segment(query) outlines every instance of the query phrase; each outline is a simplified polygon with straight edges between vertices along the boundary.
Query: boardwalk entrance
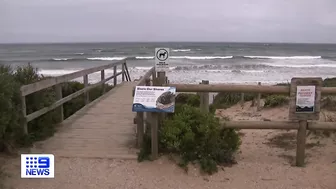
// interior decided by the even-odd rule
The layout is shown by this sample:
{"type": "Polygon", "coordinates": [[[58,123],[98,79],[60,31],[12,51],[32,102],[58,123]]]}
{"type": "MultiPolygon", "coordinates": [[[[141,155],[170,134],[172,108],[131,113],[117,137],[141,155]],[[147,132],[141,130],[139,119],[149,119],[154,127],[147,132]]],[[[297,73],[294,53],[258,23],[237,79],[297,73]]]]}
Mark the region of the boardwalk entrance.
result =
{"type": "Polygon", "coordinates": [[[136,159],[135,142],[135,126],[133,123],[133,119],[135,114],[131,111],[133,98],[131,94],[133,87],[137,84],[134,82],[124,82],[111,90],[103,96],[82,109],[63,122],[62,126],[59,131],[57,131],[53,137],[36,145],[36,152],[50,153],[55,155],[57,157],[77,157],[100,158],[111,158],[136,159]]]}

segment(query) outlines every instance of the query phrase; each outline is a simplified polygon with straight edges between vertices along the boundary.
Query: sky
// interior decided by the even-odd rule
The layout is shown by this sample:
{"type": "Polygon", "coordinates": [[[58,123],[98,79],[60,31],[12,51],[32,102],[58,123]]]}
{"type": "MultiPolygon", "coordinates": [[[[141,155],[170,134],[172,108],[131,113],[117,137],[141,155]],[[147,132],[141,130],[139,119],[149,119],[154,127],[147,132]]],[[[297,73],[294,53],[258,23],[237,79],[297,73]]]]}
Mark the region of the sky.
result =
{"type": "Polygon", "coordinates": [[[0,43],[26,43],[61,42],[130,42],[139,41],[143,42],[168,41],[197,41],[240,42],[283,42],[306,43],[336,43],[336,0],[330,0],[84,0],[0,0],[0,43]]]}

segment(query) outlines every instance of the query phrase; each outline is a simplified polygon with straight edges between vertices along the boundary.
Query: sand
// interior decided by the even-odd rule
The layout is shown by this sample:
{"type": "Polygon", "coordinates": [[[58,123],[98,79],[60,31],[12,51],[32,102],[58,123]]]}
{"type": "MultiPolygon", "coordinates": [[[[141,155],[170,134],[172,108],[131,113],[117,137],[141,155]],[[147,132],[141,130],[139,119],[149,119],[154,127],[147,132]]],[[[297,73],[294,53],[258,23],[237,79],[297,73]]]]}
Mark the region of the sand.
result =
{"type": "MultiPolygon", "coordinates": [[[[219,188],[240,189],[336,189],[336,137],[320,138],[310,134],[307,141],[306,160],[306,166],[302,168],[292,166],[295,158],[295,131],[263,130],[241,130],[242,144],[237,157],[238,164],[228,167],[220,167],[219,172],[211,176],[201,174],[196,166],[190,165],[188,174],[167,157],[161,157],[158,161],[141,163],[131,160],[88,159],[68,158],[56,158],[56,179],[20,179],[19,173],[20,165],[19,158],[7,159],[6,169],[10,176],[6,181],[6,185],[19,189],[52,189],[56,188],[69,189],[110,189],[114,188],[147,189],[185,189],[189,188],[198,189],[210,188],[215,189],[219,188]]],[[[278,108],[264,109],[258,113],[247,101],[242,108],[239,104],[228,109],[216,111],[218,116],[227,116],[234,120],[261,120],[265,119],[276,120],[287,120],[288,109],[286,106],[278,108]]],[[[325,112],[325,114],[336,116],[334,112],[325,112]]]]}

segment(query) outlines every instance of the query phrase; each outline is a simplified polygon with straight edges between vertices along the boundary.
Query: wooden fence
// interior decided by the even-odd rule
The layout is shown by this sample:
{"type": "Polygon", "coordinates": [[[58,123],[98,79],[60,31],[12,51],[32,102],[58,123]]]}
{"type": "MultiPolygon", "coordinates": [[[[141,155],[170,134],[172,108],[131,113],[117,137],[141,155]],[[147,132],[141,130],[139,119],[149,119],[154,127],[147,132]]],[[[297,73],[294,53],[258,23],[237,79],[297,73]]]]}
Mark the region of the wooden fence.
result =
{"type": "Polygon", "coordinates": [[[105,65],[91,68],[60,76],[56,77],[49,78],[38,82],[27,85],[22,86],[20,90],[21,91],[22,109],[22,113],[24,118],[22,125],[25,134],[29,134],[28,133],[27,123],[56,108],[59,108],[60,115],[63,122],[64,118],[63,109],[63,104],[75,98],[84,93],[85,99],[85,103],[88,104],[90,103],[89,96],[89,91],[94,88],[99,86],[103,86],[103,93],[105,93],[105,83],[113,78],[113,85],[116,86],[117,84],[117,78],[120,74],[122,78],[122,82],[127,81],[131,81],[126,62],[126,59],[120,61],[105,65]],[[26,96],[49,87],[54,87],[56,94],[56,102],[49,106],[43,108],[28,115],[26,115],[26,96]],[[84,88],[76,92],[65,97],[63,97],[62,92],[62,84],[69,81],[73,80],[83,76],[84,88]],[[101,73],[101,81],[97,83],[89,85],[88,79],[88,75],[100,71],[101,73]],[[105,70],[113,67],[113,75],[109,77],[105,78],[105,70]],[[121,72],[117,72],[117,66],[121,66],[121,72]]]}
{"type": "MultiPolygon", "coordinates": [[[[304,166],[305,149],[306,141],[306,130],[336,130],[336,122],[301,121],[297,120],[298,121],[225,121],[221,120],[221,128],[246,129],[280,129],[289,130],[293,129],[298,130],[297,138],[296,166],[304,166]]],[[[290,95],[290,86],[263,86],[259,83],[256,85],[244,85],[222,84],[209,84],[209,81],[203,81],[199,84],[177,84],[157,83],[158,85],[154,82],[154,86],[165,85],[175,87],[177,92],[197,92],[200,96],[200,107],[202,111],[209,112],[209,93],[212,92],[218,93],[219,92],[229,92],[250,93],[257,93],[257,109],[260,109],[260,99],[262,93],[271,94],[277,94],[290,95]]],[[[143,113],[137,113],[137,129],[138,144],[140,147],[143,135],[143,113]]],[[[157,144],[153,144],[157,141],[157,136],[156,129],[154,129],[155,131],[152,130],[152,137],[156,137],[152,141],[152,158],[157,157],[157,144]]],[[[321,91],[322,95],[336,95],[336,87],[322,87],[321,91]]],[[[155,71],[153,67],[142,79],[141,83],[146,83],[142,81],[150,80],[149,76],[153,76],[152,78],[155,82],[155,71]]],[[[147,117],[148,122],[157,123],[153,117],[149,118],[147,117]]],[[[244,95],[241,95],[242,97],[241,101],[243,102],[244,95]]]]}

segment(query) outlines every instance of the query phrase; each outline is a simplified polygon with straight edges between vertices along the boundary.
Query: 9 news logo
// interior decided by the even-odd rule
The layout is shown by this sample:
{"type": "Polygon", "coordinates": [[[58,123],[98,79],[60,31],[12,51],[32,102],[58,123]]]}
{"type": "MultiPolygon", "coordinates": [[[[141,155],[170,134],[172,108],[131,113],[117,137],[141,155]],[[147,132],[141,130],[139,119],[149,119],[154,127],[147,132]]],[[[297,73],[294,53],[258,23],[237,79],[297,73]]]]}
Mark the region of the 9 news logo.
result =
{"type": "Polygon", "coordinates": [[[21,154],[21,178],[54,178],[54,155],[50,154],[21,154]]]}

